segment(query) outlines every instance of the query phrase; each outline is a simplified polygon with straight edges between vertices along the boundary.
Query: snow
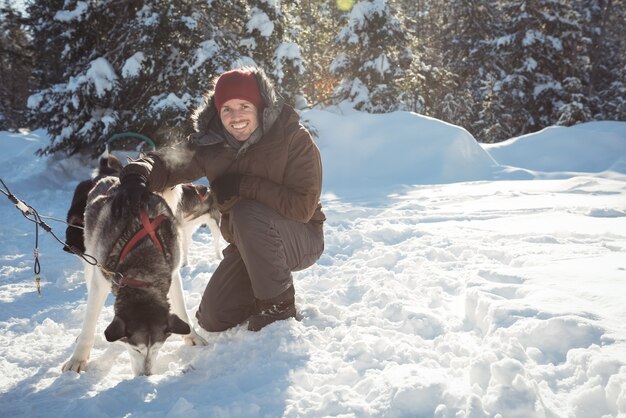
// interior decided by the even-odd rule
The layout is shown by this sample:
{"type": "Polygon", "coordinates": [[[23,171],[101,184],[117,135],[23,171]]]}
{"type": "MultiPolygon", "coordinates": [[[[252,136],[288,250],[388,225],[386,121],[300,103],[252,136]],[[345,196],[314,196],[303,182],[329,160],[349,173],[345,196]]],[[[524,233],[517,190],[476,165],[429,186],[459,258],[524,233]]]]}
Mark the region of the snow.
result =
{"type": "Polygon", "coordinates": [[[135,77],[139,75],[143,67],[143,62],[145,59],[145,54],[142,52],[137,52],[127,59],[122,68],[121,73],[124,78],[130,78],[135,77]]]}
{"type": "Polygon", "coordinates": [[[601,122],[589,122],[569,127],[555,126],[544,129],[538,134],[529,134],[496,144],[482,145],[500,164],[547,172],[601,172],[607,170],[615,170],[624,172],[624,167],[619,168],[620,165],[626,165],[625,155],[626,135],[623,122],[605,121],[601,122]],[[541,148],[541,152],[536,151],[541,148]]]}
{"type": "Polygon", "coordinates": [[[302,61],[302,57],[300,48],[296,43],[288,42],[283,42],[275,49],[275,55],[276,69],[275,74],[278,80],[282,81],[285,75],[284,67],[287,65],[291,68],[293,68],[297,70],[299,74],[303,74],[305,70],[302,61]]]}
{"type": "Polygon", "coordinates": [[[494,171],[500,170],[496,163],[465,129],[435,119],[409,112],[395,112],[387,114],[371,114],[354,111],[345,105],[334,112],[314,110],[308,111],[304,116],[305,121],[321,138],[318,144],[324,157],[324,190],[344,196],[375,194],[384,196],[402,189],[406,185],[475,180],[491,178],[494,171]]]}
{"type": "Polygon", "coordinates": [[[353,30],[363,28],[367,21],[376,15],[383,16],[386,8],[386,0],[360,0],[351,10],[349,16],[350,26],[353,30]]]}
{"type": "MultiPolygon", "coordinates": [[[[0,316],[0,408],[4,416],[183,417],[321,417],[617,417],[626,415],[626,221],[626,122],[593,122],[567,128],[555,127],[493,145],[478,145],[465,129],[405,111],[375,116],[341,107],[303,112],[307,126],[316,134],[324,164],[325,252],[316,265],[295,275],[296,302],[303,319],[276,323],[255,334],[242,327],[219,333],[200,332],[210,343],[205,347],[188,347],[172,336],[162,348],[155,376],[133,378],[127,354],[121,345],[107,343],[102,332],[112,318],[112,295],[100,318],[89,370],[81,374],[61,372],[61,365],[69,358],[85,312],[86,291],[79,259],[64,252],[50,234],[40,233],[42,296],[38,299],[33,280],[34,227],[5,199],[0,208],[0,316]]],[[[35,157],[32,152],[50,141],[45,131],[29,133],[0,133],[0,176],[18,197],[50,217],[64,218],[75,184],[89,176],[93,165],[83,158],[35,157]]],[[[182,272],[187,304],[193,316],[207,282],[217,265],[209,232],[200,229],[194,237],[189,264],[182,272]]],[[[50,221],[53,231],[63,236],[64,225],[50,221]]]]}
{"type": "MultiPolygon", "coordinates": [[[[561,83],[554,81],[538,84],[534,87],[533,92],[533,96],[536,98],[547,90],[563,91],[561,83]]],[[[527,61],[533,60],[533,69],[536,68],[537,64],[535,60],[529,59],[527,61]]],[[[530,70],[530,66],[528,64],[526,69],[530,70]]]]}
{"type": "Polygon", "coordinates": [[[188,93],[183,94],[183,96],[179,97],[173,93],[163,93],[163,94],[156,96],[151,97],[151,109],[155,111],[167,108],[185,110],[187,110],[192,98],[188,93]]]}
{"type": "Polygon", "coordinates": [[[213,40],[208,40],[200,43],[194,54],[194,64],[188,70],[190,74],[194,72],[204,64],[204,62],[208,60],[214,56],[219,52],[219,45],[213,40]]]}
{"type": "Polygon", "coordinates": [[[270,37],[274,30],[274,24],[265,12],[260,9],[254,6],[250,12],[251,16],[249,20],[246,24],[246,29],[248,33],[252,33],[255,29],[259,32],[261,36],[266,37],[270,37]]]}
{"type": "Polygon", "coordinates": [[[78,1],[74,10],[66,11],[68,10],[62,10],[57,12],[54,17],[55,20],[63,22],[70,22],[73,20],[81,20],[83,15],[87,11],[88,7],[87,2],[82,1],[78,1]]]}
{"type": "Polygon", "coordinates": [[[364,63],[362,67],[363,69],[367,69],[372,68],[379,73],[382,78],[389,70],[391,66],[387,57],[385,54],[381,54],[373,60],[364,63]]]}
{"type": "MultiPolygon", "coordinates": [[[[535,61],[532,57],[528,57],[525,61],[522,67],[522,70],[530,73],[537,69],[538,64],[536,60],[535,61]]],[[[539,94],[535,90],[535,95],[539,94]]]]}
{"type": "Polygon", "coordinates": [[[103,57],[99,57],[90,63],[89,69],[87,70],[86,75],[87,80],[95,87],[97,97],[103,97],[107,91],[112,90],[117,78],[115,71],[107,59],[103,57]]]}

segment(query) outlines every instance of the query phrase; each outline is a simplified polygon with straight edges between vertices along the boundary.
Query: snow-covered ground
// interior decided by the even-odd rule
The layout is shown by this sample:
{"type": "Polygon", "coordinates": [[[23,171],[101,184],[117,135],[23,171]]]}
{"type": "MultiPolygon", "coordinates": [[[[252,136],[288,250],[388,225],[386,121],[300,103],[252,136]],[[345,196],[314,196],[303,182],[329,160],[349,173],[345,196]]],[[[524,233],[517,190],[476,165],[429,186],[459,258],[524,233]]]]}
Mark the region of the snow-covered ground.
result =
{"type": "MultiPolygon", "coordinates": [[[[626,122],[594,122],[570,128],[554,128],[496,145],[481,146],[462,128],[413,114],[368,115],[337,108],[333,111],[305,111],[304,120],[317,134],[325,165],[326,251],[316,266],[295,275],[296,301],[303,319],[278,322],[255,334],[242,327],[216,334],[202,333],[210,343],[207,347],[186,347],[173,335],[161,351],[157,375],[133,378],[124,347],[106,342],[102,332],[112,318],[111,295],[100,319],[90,368],[85,374],[61,373],[61,365],[69,358],[85,312],[86,292],[79,258],[66,254],[50,235],[40,231],[42,295],[39,299],[33,281],[35,229],[5,197],[0,209],[0,415],[10,417],[86,416],[91,417],[495,417],[626,417],[626,122]]],[[[50,217],[64,218],[75,184],[90,175],[84,161],[34,157],[32,152],[49,141],[44,133],[14,134],[0,132],[0,176],[17,196],[50,217]]],[[[188,265],[182,272],[188,306],[193,314],[206,284],[217,265],[208,229],[197,232],[188,265]]],[[[49,222],[62,237],[64,224],[49,222]]]]}

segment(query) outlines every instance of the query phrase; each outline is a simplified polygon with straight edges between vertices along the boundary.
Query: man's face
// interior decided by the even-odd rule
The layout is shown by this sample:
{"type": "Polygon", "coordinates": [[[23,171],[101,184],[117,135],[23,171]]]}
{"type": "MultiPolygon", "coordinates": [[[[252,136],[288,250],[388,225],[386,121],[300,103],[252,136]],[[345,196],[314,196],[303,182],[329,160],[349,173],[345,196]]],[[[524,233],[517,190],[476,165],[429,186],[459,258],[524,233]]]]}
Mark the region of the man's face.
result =
{"type": "Polygon", "coordinates": [[[254,104],[248,101],[241,99],[231,99],[224,103],[220,111],[220,116],[222,123],[228,132],[240,142],[246,141],[257,128],[259,126],[258,111],[254,104]]]}

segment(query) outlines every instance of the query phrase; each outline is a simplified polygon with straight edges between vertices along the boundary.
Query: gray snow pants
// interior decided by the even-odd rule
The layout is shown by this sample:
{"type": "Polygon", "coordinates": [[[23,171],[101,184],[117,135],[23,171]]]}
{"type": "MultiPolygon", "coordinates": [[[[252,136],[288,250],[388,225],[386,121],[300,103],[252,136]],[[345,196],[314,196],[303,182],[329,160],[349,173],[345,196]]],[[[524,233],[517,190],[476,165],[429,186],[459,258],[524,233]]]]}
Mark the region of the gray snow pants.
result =
{"type": "Polygon", "coordinates": [[[293,285],[292,272],[307,268],[318,260],[324,249],[323,233],[321,225],[306,224],[286,219],[270,208],[253,200],[243,199],[232,208],[230,215],[230,225],[235,245],[229,245],[223,252],[224,258],[213,274],[207,285],[196,315],[200,326],[209,332],[222,331],[244,322],[253,313],[255,306],[255,299],[270,299],[283,293],[293,285]]]}

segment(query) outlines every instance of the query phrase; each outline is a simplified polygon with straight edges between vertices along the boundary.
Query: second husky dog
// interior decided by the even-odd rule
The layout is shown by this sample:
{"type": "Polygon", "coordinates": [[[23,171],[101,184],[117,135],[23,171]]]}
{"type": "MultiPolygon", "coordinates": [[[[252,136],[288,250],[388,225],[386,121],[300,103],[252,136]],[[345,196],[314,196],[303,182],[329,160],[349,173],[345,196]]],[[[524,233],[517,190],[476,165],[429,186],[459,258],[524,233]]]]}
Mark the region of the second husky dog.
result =
{"type": "Polygon", "coordinates": [[[221,252],[220,243],[221,233],[219,228],[219,224],[221,217],[219,210],[217,209],[215,197],[206,185],[182,184],[182,196],[179,205],[180,216],[182,220],[183,237],[182,241],[183,247],[183,265],[188,265],[188,258],[189,246],[192,241],[192,235],[198,228],[204,225],[208,226],[212,234],[215,253],[217,259],[221,259],[221,252]]]}
{"type": "Polygon", "coordinates": [[[70,207],[67,213],[67,220],[68,226],[66,230],[66,244],[63,249],[67,252],[81,254],[85,252],[83,227],[84,225],[84,213],[87,201],[87,197],[90,190],[94,187],[98,180],[107,176],[118,176],[122,170],[123,166],[120,160],[112,154],[106,153],[101,156],[99,160],[99,165],[93,174],[93,178],[80,182],[75,189],[70,207]]]}
{"type": "Polygon", "coordinates": [[[135,375],[151,375],[159,349],[171,333],[182,334],[187,344],[202,345],[207,344],[190,325],[183,297],[182,281],[179,272],[182,251],[180,222],[171,207],[178,208],[182,191],[178,186],[162,196],[151,194],[140,211],[139,216],[125,212],[121,219],[115,219],[111,213],[111,203],[120,181],[115,177],[107,177],[100,180],[89,193],[85,213],[85,241],[86,253],[93,256],[100,263],[96,266],[85,262],[85,276],[88,292],[87,306],[82,329],[73,354],[63,367],[64,371],[72,370],[78,372],[86,370],[88,358],[94,343],[96,323],[107,296],[112,287],[115,295],[114,318],[105,331],[105,337],[110,342],[119,340],[126,343],[135,375]]]}

